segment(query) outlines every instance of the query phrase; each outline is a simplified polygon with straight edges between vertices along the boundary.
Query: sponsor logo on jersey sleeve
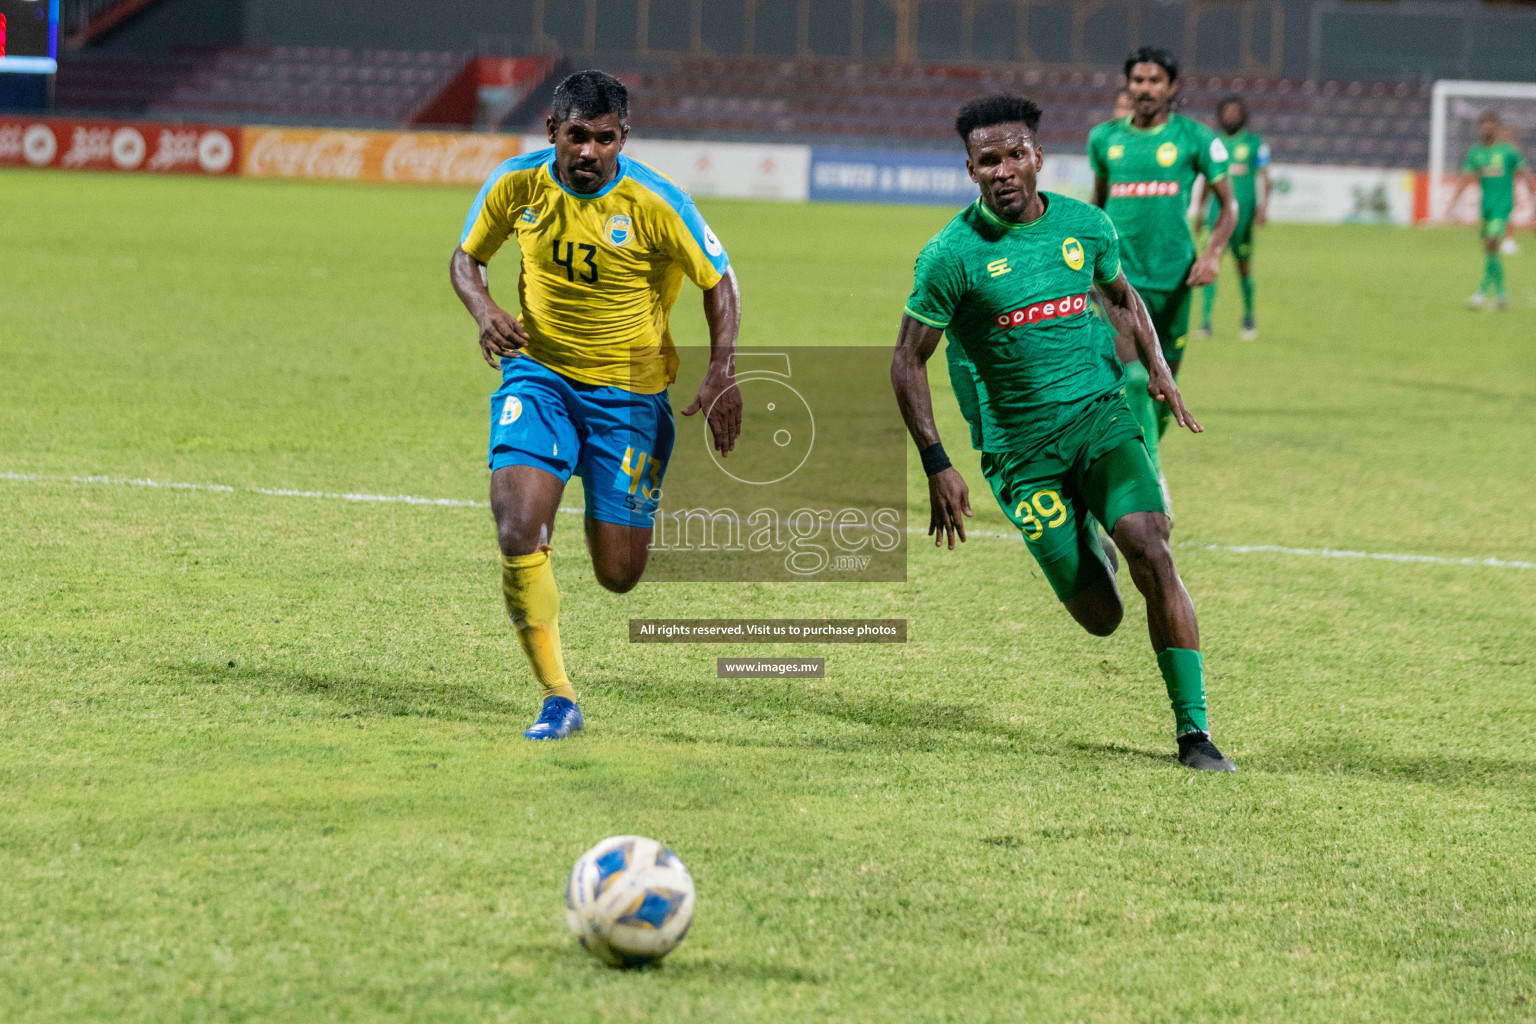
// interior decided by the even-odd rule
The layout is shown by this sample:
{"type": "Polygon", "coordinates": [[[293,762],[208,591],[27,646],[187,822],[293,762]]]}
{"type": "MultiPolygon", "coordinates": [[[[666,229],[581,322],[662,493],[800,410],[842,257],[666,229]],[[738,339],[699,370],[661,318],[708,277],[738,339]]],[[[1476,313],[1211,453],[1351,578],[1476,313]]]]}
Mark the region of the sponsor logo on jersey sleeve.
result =
{"type": "Polygon", "coordinates": [[[621,214],[614,214],[605,221],[603,231],[605,237],[611,245],[620,248],[627,246],[633,236],[633,223],[631,217],[621,214]]]}
{"type": "Polygon", "coordinates": [[[1218,138],[1213,138],[1210,145],[1210,155],[1213,160],[1219,162],[1226,162],[1229,158],[1228,152],[1222,141],[1218,138]]]}
{"type": "Polygon", "coordinates": [[[1072,270],[1082,270],[1085,261],[1083,248],[1080,242],[1074,237],[1069,237],[1062,244],[1062,254],[1065,262],[1072,270]]]}
{"type": "Polygon", "coordinates": [[[719,257],[723,252],[723,246],[707,224],[704,226],[704,244],[706,252],[713,257],[719,257]]]}
{"type": "Polygon", "coordinates": [[[1179,153],[1178,145],[1170,141],[1159,146],[1156,152],[1156,158],[1160,166],[1170,167],[1177,161],[1179,153]]]}

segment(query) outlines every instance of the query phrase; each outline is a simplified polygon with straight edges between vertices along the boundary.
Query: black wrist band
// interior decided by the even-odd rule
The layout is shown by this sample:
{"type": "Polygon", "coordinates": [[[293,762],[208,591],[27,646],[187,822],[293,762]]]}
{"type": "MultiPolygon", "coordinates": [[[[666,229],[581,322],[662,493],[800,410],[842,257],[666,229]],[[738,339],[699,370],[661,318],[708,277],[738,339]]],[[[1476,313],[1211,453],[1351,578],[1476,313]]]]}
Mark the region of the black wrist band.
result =
{"type": "Polygon", "coordinates": [[[921,450],[920,457],[925,474],[930,477],[951,467],[951,463],[941,443],[937,442],[921,450]]]}

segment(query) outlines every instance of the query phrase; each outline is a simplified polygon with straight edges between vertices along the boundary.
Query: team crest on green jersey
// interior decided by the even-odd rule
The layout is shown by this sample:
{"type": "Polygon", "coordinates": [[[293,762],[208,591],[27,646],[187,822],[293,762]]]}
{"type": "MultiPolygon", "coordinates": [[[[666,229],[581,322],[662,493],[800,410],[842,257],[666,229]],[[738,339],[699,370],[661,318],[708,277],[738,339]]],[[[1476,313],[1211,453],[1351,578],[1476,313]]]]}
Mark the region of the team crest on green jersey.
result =
{"type": "Polygon", "coordinates": [[[1164,142],[1157,150],[1156,157],[1159,164],[1164,167],[1170,167],[1177,161],[1179,152],[1177,145],[1172,142],[1164,142]]]}
{"type": "Polygon", "coordinates": [[[1107,153],[1108,159],[1113,160],[1122,158],[1124,154],[1124,145],[1116,144],[1109,147],[1107,153]]]}
{"type": "Polygon", "coordinates": [[[607,219],[604,225],[604,234],[610,244],[620,248],[626,246],[632,237],[632,218],[622,214],[614,214],[607,219]]]}
{"type": "Polygon", "coordinates": [[[1084,265],[1085,259],[1082,244],[1074,237],[1069,237],[1063,242],[1062,249],[1063,259],[1072,270],[1081,270],[1084,265]]]}

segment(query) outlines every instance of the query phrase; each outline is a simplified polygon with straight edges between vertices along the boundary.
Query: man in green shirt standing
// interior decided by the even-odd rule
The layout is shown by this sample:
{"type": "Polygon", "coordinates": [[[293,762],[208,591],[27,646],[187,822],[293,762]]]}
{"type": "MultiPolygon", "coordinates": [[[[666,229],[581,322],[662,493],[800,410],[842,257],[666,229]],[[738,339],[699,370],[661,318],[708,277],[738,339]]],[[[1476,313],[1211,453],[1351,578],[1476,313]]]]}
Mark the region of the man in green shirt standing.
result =
{"type": "MultiPolygon", "coordinates": [[[[1146,302],[1164,357],[1176,376],[1181,366],[1188,330],[1192,288],[1211,284],[1217,278],[1221,256],[1239,216],[1228,177],[1227,147],[1208,127],[1171,112],[1178,89],[1178,62],[1167,50],[1145,46],[1129,56],[1123,68],[1135,111],[1130,117],[1097,125],[1088,136],[1088,158],[1095,175],[1092,203],[1105,210],[1119,233],[1126,278],[1146,302]],[[1194,183],[1203,174],[1220,202],[1220,212],[1203,252],[1197,256],[1188,221],[1194,183]]],[[[1166,426],[1170,410],[1146,397],[1145,371],[1130,352],[1121,351],[1121,358],[1128,363],[1131,385],[1126,392],[1145,435],[1155,465],[1159,465],[1157,443],[1166,426]]]]}
{"type": "MultiPolygon", "coordinates": [[[[1270,149],[1261,137],[1247,128],[1248,112],[1245,100],[1237,94],[1229,94],[1217,104],[1217,118],[1222,141],[1229,153],[1229,181],[1238,206],[1238,222],[1228,245],[1237,262],[1243,305],[1241,340],[1252,341],[1258,338],[1254,316],[1252,266],[1254,229],[1267,223],[1267,206],[1270,194],[1270,149]]],[[[1202,319],[1196,337],[1211,337],[1211,314],[1217,288],[1214,282],[1202,288],[1202,319]]],[[[1205,212],[1205,227],[1212,228],[1221,211],[1208,183],[1203,187],[1201,207],[1205,212]]]]}
{"type": "Polygon", "coordinates": [[[1532,194],[1536,196],[1536,175],[1532,175],[1522,155],[1513,145],[1500,139],[1500,120],[1494,111],[1486,111],[1478,121],[1482,144],[1471,148],[1464,163],[1462,181],[1448,208],[1453,210],[1464,192],[1475,182],[1481,186],[1482,239],[1485,251],[1485,265],[1483,277],[1478,289],[1467,301],[1470,308],[1483,308],[1490,296],[1494,297],[1499,310],[1507,309],[1508,304],[1500,249],[1514,204],[1514,183],[1523,171],[1532,194]]]}
{"type": "Polygon", "coordinates": [[[1173,564],[1167,508],[1142,433],[1127,403],[1131,386],[1115,348],[1114,331],[1132,340],[1143,368],[1141,388],[1166,405],[1173,420],[1197,433],[1202,430],[1183,404],[1143,301],[1126,280],[1115,226],[1094,206],[1036,188],[1043,154],[1036,140],[1041,108],[1019,96],[999,95],[967,103],[955,122],[981,195],[928,243],[917,260],[914,288],[904,310],[891,371],[896,397],[928,477],[934,544],[965,542],[964,517],[971,515],[967,485],[944,452],[934,419],[926,365],[945,333],[952,385],[981,455],[982,472],[1067,611],[1090,633],[1106,637],[1119,626],[1125,610],[1098,527],[1107,527],[1146,603],[1150,637],[1174,713],[1179,762],[1196,770],[1233,771],[1233,766],[1210,741],[1198,624],[1192,603],[1173,564]],[[1113,330],[1094,314],[1090,294],[1097,286],[1113,330]]]}

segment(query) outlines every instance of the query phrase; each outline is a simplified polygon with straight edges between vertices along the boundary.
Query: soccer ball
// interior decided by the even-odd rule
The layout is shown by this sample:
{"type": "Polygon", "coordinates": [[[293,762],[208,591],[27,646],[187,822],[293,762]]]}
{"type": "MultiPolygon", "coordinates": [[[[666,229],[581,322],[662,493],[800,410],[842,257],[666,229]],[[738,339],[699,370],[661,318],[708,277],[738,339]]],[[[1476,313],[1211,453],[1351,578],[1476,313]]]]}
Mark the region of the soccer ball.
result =
{"type": "Polygon", "coordinates": [[[652,839],[631,835],[606,838],[576,860],[566,888],[567,923],[586,951],[612,967],[638,967],[661,959],[681,942],[691,925],[695,903],[694,885],[685,866],[673,852],[652,839]]]}

